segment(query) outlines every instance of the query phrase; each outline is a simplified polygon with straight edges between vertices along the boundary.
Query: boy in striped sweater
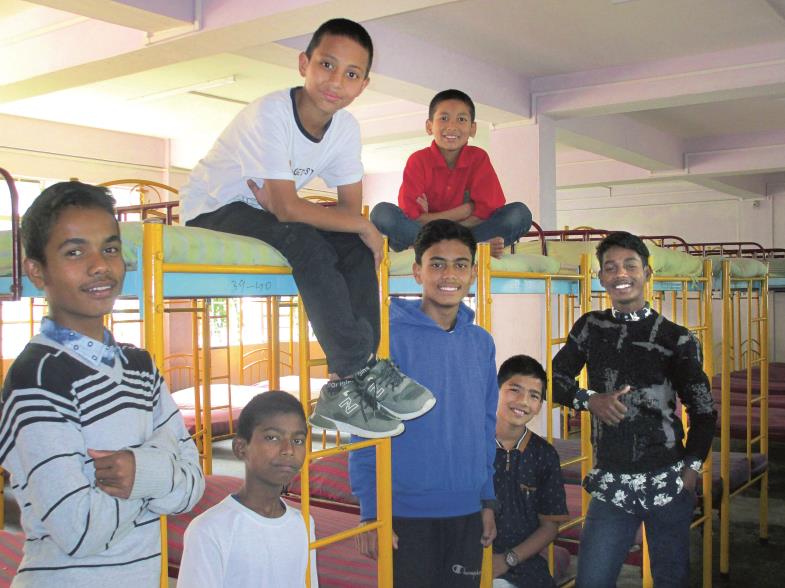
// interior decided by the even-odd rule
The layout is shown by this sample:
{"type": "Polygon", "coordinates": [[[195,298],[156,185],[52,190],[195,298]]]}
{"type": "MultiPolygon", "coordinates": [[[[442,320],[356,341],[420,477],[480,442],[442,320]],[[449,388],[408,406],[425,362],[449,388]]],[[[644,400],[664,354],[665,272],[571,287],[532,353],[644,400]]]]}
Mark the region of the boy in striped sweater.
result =
{"type": "Polygon", "coordinates": [[[50,315],[42,320],[41,332],[31,340],[11,367],[3,386],[0,428],[0,464],[11,474],[11,486],[21,509],[21,523],[26,536],[24,556],[12,586],[104,586],[136,588],[158,585],[161,563],[158,516],[191,510],[201,496],[205,485],[197,453],[183,420],[149,354],[132,346],[117,344],[102,324],[121,291],[125,272],[118,224],[114,216],[114,200],[105,189],[74,182],[63,182],[44,190],[25,214],[22,227],[26,274],[46,295],[50,315]]]}

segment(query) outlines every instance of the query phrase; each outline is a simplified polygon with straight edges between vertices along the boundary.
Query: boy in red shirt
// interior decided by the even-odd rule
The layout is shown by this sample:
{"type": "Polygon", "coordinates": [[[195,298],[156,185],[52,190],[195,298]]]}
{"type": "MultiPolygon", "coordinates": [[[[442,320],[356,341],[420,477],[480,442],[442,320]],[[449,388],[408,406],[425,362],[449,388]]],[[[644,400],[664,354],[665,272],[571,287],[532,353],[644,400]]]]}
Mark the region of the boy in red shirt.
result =
{"type": "Polygon", "coordinates": [[[529,231],[532,220],[531,213],[525,204],[518,202],[507,204],[500,184],[487,153],[481,148],[467,145],[469,138],[476,134],[475,107],[470,97],[462,91],[450,89],[438,93],[430,103],[426,132],[435,138],[431,146],[413,153],[407,161],[398,198],[399,206],[389,203],[378,203],[371,213],[371,220],[382,233],[388,236],[390,247],[397,252],[411,247],[422,225],[439,218],[455,221],[469,228],[478,242],[490,241],[492,256],[501,257],[504,248],[529,231]]]}

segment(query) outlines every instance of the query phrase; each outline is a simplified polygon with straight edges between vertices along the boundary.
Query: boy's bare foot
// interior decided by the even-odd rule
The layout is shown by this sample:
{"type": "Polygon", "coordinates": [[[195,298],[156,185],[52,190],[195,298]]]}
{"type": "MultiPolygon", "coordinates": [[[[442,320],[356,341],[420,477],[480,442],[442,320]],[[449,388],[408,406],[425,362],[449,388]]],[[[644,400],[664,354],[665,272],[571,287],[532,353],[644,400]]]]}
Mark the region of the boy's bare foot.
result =
{"type": "Polygon", "coordinates": [[[495,237],[489,240],[491,256],[498,259],[501,258],[504,252],[504,241],[502,237],[495,237]]]}

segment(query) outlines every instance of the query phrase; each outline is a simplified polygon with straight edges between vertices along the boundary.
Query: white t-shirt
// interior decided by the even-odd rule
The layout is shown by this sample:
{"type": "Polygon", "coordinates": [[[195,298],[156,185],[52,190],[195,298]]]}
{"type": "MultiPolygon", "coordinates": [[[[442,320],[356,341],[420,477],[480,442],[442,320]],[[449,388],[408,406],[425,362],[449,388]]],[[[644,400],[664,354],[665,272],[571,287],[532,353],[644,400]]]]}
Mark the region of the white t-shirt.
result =
{"type": "MultiPolygon", "coordinates": [[[[307,565],[308,540],[304,521],[300,511],[284,503],[287,509],[282,517],[266,518],[247,508],[231,495],[194,519],[186,529],[183,555],[177,583],[178,588],[259,588],[284,588],[305,586],[305,573],[307,565]]],[[[318,588],[316,553],[311,551],[311,587],[318,588]]],[[[311,540],[314,540],[314,524],[311,516],[311,540]]]]}
{"type": "Polygon", "coordinates": [[[356,183],[362,179],[361,146],[359,125],[352,115],[342,109],[334,114],[327,130],[321,140],[317,140],[304,130],[294,109],[294,89],[287,89],[264,96],[245,107],[224,130],[206,156],[196,165],[181,192],[180,218],[182,223],[236,201],[241,201],[257,208],[261,208],[245,182],[251,178],[261,187],[265,179],[290,180],[295,181],[295,189],[299,190],[315,177],[321,177],[328,186],[332,187],[356,183]]]}

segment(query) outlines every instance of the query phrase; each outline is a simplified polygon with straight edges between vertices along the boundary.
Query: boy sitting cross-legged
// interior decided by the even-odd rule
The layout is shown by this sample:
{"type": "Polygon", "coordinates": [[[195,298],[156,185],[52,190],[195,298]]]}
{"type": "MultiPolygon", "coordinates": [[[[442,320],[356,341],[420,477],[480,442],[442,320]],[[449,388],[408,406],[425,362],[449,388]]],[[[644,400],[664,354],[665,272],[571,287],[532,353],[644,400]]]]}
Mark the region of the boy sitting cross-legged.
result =
{"type": "MultiPolygon", "coordinates": [[[[280,499],[281,491],[301,469],[306,455],[307,426],[302,406],[294,396],[282,391],[269,391],[255,396],[242,410],[232,451],[245,465],[245,483],[236,495],[231,495],[193,520],[186,531],[184,552],[178,580],[178,588],[249,588],[257,586],[286,587],[305,586],[309,539],[301,513],[280,499]]],[[[318,586],[315,552],[310,554],[311,587],[318,586]]],[[[310,519],[310,539],[314,540],[314,522],[310,519]]]]}
{"type": "Polygon", "coordinates": [[[505,360],[498,372],[499,394],[496,431],[496,451],[494,485],[499,506],[496,516],[497,537],[494,543],[493,570],[495,588],[521,587],[532,588],[549,588],[555,586],[546,561],[540,554],[557,536],[559,523],[569,519],[558,453],[547,441],[528,429],[527,425],[541,410],[547,382],[546,372],[538,362],[529,356],[517,355],[505,360]]]}
{"type": "Polygon", "coordinates": [[[162,565],[158,515],[188,512],[201,497],[205,485],[196,450],[180,414],[148,352],[116,343],[103,324],[122,288],[125,273],[119,228],[113,211],[114,200],[105,189],[76,182],[62,182],[44,190],[24,215],[22,226],[25,271],[35,286],[45,291],[49,312],[37,334],[11,366],[3,387],[0,432],[0,464],[10,472],[13,491],[21,510],[21,523],[26,536],[23,559],[12,586],[33,586],[134,588],[158,585],[162,565]]]}
{"type": "Polygon", "coordinates": [[[385,202],[377,204],[372,211],[371,219],[381,232],[389,237],[390,248],[398,252],[412,246],[422,225],[437,219],[453,220],[469,228],[478,242],[490,241],[492,256],[500,257],[504,249],[528,231],[532,223],[531,213],[526,205],[520,202],[505,204],[505,197],[489,157],[483,149],[468,145],[468,140],[476,134],[475,106],[470,97],[460,90],[451,89],[436,93],[430,104],[426,132],[435,138],[430,147],[415,152],[408,159],[398,197],[398,206],[385,202]]]}

